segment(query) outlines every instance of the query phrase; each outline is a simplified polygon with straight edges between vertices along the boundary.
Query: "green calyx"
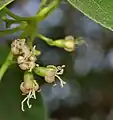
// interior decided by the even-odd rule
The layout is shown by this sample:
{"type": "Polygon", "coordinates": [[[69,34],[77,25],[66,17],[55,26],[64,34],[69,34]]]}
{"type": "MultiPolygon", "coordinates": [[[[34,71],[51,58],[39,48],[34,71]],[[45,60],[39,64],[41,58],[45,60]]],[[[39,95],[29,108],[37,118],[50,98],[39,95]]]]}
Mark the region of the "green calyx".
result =
{"type": "Polygon", "coordinates": [[[25,71],[24,74],[24,82],[33,81],[34,79],[33,73],[31,72],[25,71]]]}
{"type": "Polygon", "coordinates": [[[40,76],[45,77],[48,70],[46,67],[35,67],[34,70],[35,74],[39,75],[40,76]]]}

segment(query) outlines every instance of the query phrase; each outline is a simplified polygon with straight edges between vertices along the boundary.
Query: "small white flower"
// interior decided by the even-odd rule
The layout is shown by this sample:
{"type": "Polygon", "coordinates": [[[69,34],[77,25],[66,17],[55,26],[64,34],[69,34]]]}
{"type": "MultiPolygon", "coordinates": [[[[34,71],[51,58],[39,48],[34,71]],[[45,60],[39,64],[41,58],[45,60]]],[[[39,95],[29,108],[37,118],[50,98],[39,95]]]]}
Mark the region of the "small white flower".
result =
{"type": "Polygon", "coordinates": [[[29,83],[22,82],[20,86],[20,90],[22,91],[22,95],[27,95],[21,103],[21,107],[22,111],[26,111],[24,109],[24,102],[27,101],[27,105],[29,109],[30,108],[33,106],[30,104],[30,100],[31,98],[36,99],[36,92],[35,94],[36,91],[40,92],[38,82],[37,84],[36,80],[31,81],[29,82],[28,80],[29,83]],[[26,84],[27,84],[27,85],[26,86],[26,84]]]}
{"type": "MultiPolygon", "coordinates": [[[[48,65],[47,67],[47,71],[45,77],[45,81],[49,83],[55,82],[55,77],[57,77],[60,82],[61,87],[65,86],[63,85],[67,83],[65,82],[61,79],[59,75],[62,75],[64,71],[64,69],[62,69],[66,66],[65,65],[56,67],[53,65],[48,65]]],[[[56,85],[55,83],[54,85],[56,85]]]]}

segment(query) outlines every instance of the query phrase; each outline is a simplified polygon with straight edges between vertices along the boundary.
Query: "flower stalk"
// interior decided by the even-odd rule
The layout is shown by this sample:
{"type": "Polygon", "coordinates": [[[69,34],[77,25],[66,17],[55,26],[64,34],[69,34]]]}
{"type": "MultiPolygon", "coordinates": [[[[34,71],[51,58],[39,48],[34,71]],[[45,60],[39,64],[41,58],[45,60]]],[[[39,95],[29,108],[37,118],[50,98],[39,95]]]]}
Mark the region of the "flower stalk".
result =
{"type": "Polygon", "coordinates": [[[7,57],[7,58],[3,64],[0,69],[0,83],[4,74],[8,68],[12,63],[13,59],[13,54],[10,52],[7,57]]]}

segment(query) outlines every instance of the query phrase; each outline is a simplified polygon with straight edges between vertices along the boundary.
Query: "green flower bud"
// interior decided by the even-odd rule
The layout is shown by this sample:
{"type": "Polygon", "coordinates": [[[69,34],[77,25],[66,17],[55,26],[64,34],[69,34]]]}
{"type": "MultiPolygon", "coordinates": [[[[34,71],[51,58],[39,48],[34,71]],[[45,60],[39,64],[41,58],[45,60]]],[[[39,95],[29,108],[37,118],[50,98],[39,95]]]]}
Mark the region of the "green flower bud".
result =
{"type": "Polygon", "coordinates": [[[37,58],[37,57],[33,55],[29,57],[29,60],[33,62],[36,62],[37,58]]]}
{"type": "Polygon", "coordinates": [[[28,64],[26,63],[23,63],[19,64],[19,67],[23,70],[28,70],[29,68],[28,64]]]}
{"type": "Polygon", "coordinates": [[[75,50],[75,40],[73,36],[69,36],[65,37],[65,39],[62,39],[54,41],[52,45],[54,45],[61,48],[64,48],[66,51],[71,52],[75,50]]]}

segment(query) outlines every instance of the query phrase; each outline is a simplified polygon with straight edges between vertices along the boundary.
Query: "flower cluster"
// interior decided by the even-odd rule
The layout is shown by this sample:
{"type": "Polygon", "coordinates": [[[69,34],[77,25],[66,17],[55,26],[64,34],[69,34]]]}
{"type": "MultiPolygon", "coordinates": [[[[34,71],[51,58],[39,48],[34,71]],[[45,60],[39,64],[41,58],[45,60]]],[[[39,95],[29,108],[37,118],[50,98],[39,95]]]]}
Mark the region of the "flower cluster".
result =
{"type": "MultiPolygon", "coordinates": [[[[36,97],[35,92],[37,92],[35,91],[40,92],[40,88],[38,83],[37,83],[35,79],[34,81],[33,73],[31,72],[26,71],[24,75],[24,79],[20,86],[20,90],[22,91],[22,95],[26,95],[26,96],[22,102],[21,103],[21,108],[23,112],[24,110],[24,102],[27,101],[27,104],[28,108],[31,108],[32,106],[29,102],[31,98],[36,99],[36,97]]],[[[44,77],[45,81],[48,83],[54,83],[54,85],[56,85],[55,81],[56,81],[55,77],[58,78],[58,79],[60,82],[61,87],[63,88],[64,84],[66,84],[66,82],[62,80],[60,76],[58,76],[63,74],[65,65],[59,66],[57,67],[53,65],[48,65],[47,67],[43,67],[37,66],[35,67],[34,72],[38,75],[44,77]]]]}
{"type": "MultiPolygon", "coordinates": [[[[21,69],[25,71],[24,76],[23,82],[20,85],[20,89],[22,93],[22,95],[24,95],[26,96],[23,101],[22,99],[21,106],[22,111],[24,111],[24,103],[27,102],[28,109],[29,108],[33,107],[32,106],[30,103],[30,99],[36,99],[36,92],[40,92],[40,88],[39,85],[35,79],[34,80],[33,72],[38,75],[44,78],[45,82],[49,83],[53,83],[54,87],[56,84],[56,77],[60,82],[60,86],[63,88],[66,83],[65,80],[64,82],[60,76],[61,75],[64,73],[64,69],[65,65],[60,66],[48,65],[45,67],[43,67],[38,64],[36,64],[38,54],[39,55],[40,55],[40,51],[36,50],[36,46],[30,49],[28,45],[27,44],[25,39],[16,39],[18,40],[14,40],[11,45],[11,51],[18,64],[18,65],[21,69]]],[[[53,41],[49,40],[48,43],[49,44],[55,46],[60,47],[69,52],[71,52],[75,50],[75,44],[81,44],[80,42],[76,41],[75,40],[73,36],[68,36],[63,40],[59,40],[53,41]]]]}
{"type": "Polygon", "coordinates": [[[35,48],[36,46],[33,47],[31,51],[30,49],[27,45],[25,39],[16,39],[18,40],[14,40],[11,45],[11,50],[14,56],[15,55],[17,58],[17,63],[18,63],[20,68],[23,70],[27,70],[32,71],[32,70],[36,65],[36,63],[35,63],[37,59],[37,54],[34,53],[36,53],[35,50],[36,52],[35,48]]]}
{"type": "Polygon", "coordinates": [[[40,89],[39,85],[36,80],[34,80],[33,72],[40,76],[42,76],[45,80],[45,82],[50,83],[54,83],[55,86],[56,84],[56,77],[60,82],[61,87],[62,87],[67,83],[63,81],[59,75],[61,75],[63,74],[65,65],[59,66],[49,65],[46,67],[38,66],[40,65],[36,64],[37,57],[39,54],[38,50],[35,49],[36,46],[34,46],[31,50],[29,47],[26,43],[26,40],[24,39],[16,39],[18,40],[14,40],[11,45],[11,51],[14,56],[15,57],[20,68],[25,71],[24,78],[23,82],[20,85],[20,89],[22,93],[22,95],[24,95],[26,96],[23,101],[22,99],[21,106],[22,111],[24,111],[24,103],[27,102],[28,109],[29,108],[33,107],[32,106],[30,103],[30,99],[36,99],[36,95],[35,93],[40,91],[40,89]]]}

